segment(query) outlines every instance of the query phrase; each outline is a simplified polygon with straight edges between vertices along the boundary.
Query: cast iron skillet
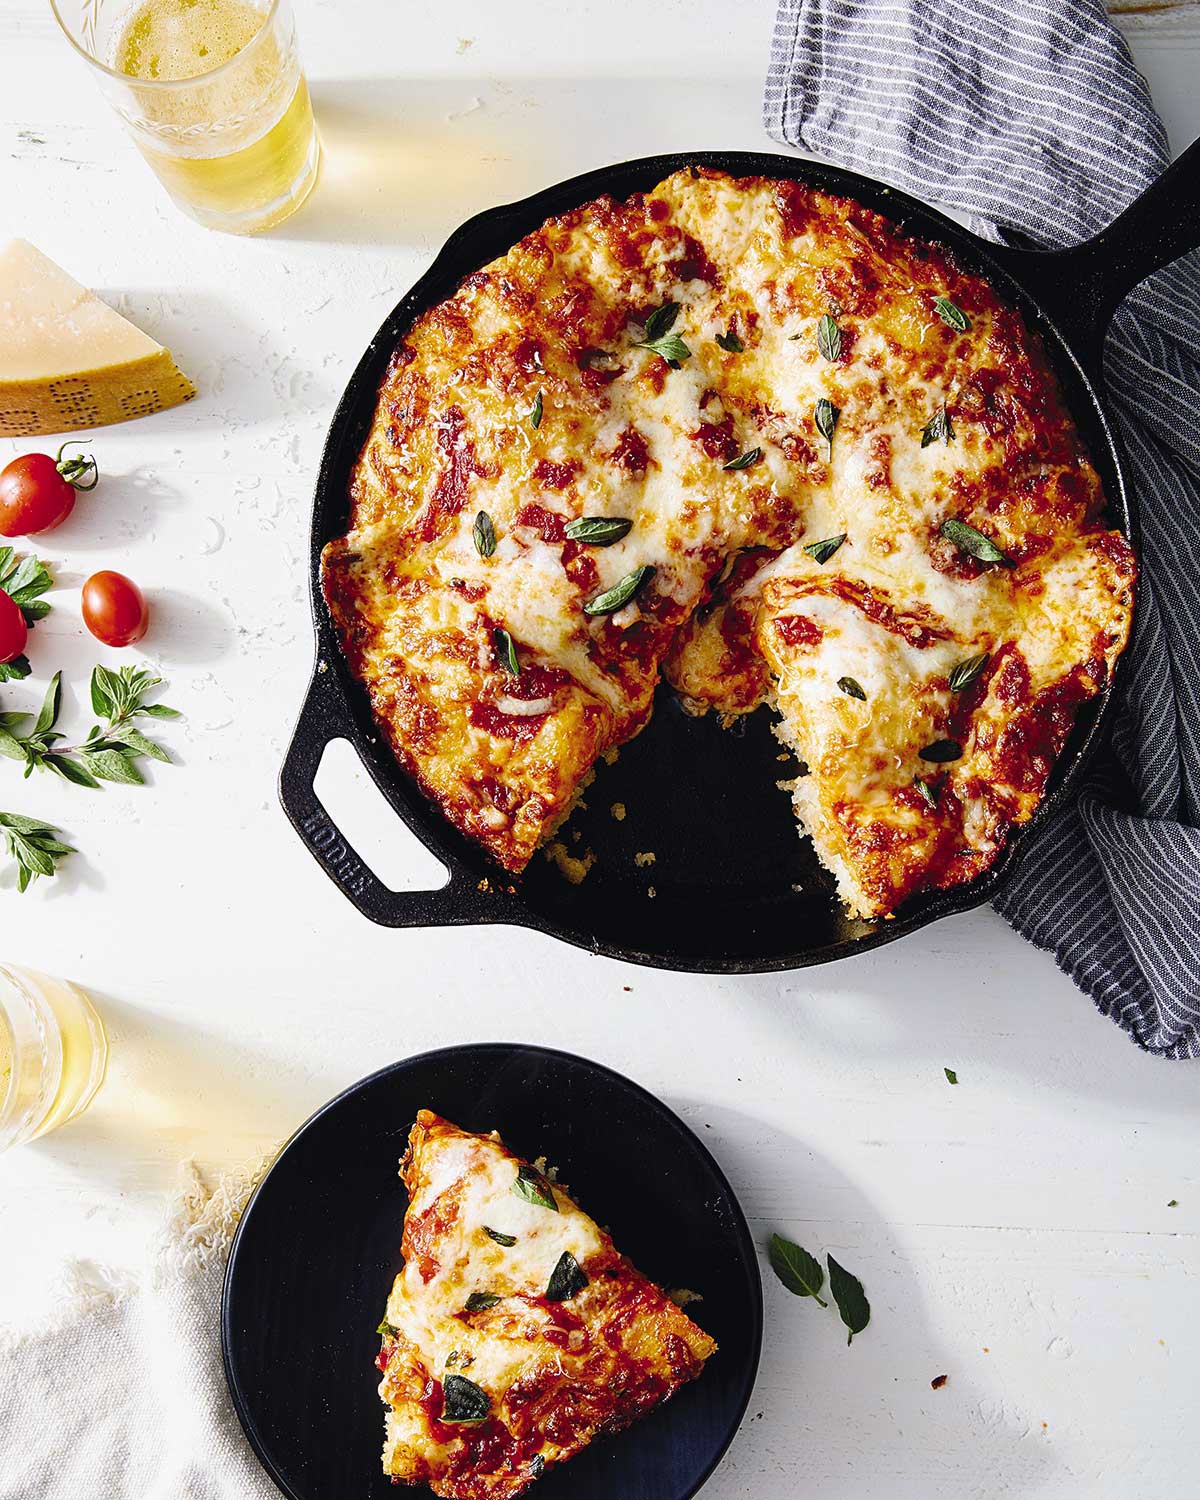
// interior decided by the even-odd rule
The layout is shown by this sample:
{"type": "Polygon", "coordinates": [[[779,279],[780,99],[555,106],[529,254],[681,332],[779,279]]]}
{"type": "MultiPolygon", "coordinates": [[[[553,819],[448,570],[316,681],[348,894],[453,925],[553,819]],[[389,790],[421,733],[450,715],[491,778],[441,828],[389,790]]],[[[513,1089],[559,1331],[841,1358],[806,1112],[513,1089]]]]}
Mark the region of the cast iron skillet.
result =
{"type": "Polygon", "coordinates": [[[713,717],[689,720],[663,688],[651,724],[597,778],[567,829],[599,856],[584,883],[574,886],[540,856],[520,878],[511,878],[449,824],[399,767],[373,722],[365,692],[347,670],[321,593],[319,567],[322,547],[346,528],[348,478],[373,415],[377,390],[393,348],[418,315],[451,293],[463,277],[501,254],[545,220],[606,193],[622,199],[691,164],[742,174],[789,178],[858,200],[919,236],[947,244],[964,266],[983,275],[1039,329],[1108,493],[1112,522],[1136,544],[1136,528],[1119,448],[1100,395],[1102,337],[1120,300],[1151,272],[1200,244],[1200,149],[1198,142],[1101,235],[1069,251],[1043,252],[990,244],[903,193],[846,170],[782,155],[715,151],[656,156],[594,171],[467,221],[385,322],[354,371],[331,425],[316,485],[310,561],[318,662],[280,775],[282,804],[306,845],[353,904],[375,923],[396,927],[506,923],[524,925],[618,959],[682,971],[738,973],[795,968],[859,953],[990,900],[1013,868],[1026,837],[1064,801],[1105,729],[1114,702],[1112,685],[1082,711],[1034,820],[1013,835],[995,867],[967,887],[914,897],[891,922],[847,918],[808,842],[797,838],[788,798],[775,784],[796,770],[783,764],[765,710],[749,717],[741,735],[721,730],[713,717]],[[349,739],[393,809],[449,871],[448,883],[436,891],[391,891],[370,871],[334,825],[312,788],[324,749],[335,738],[349,739]],[[655,853],[653,865],[637,866],[637,852],[655,853]],[[610,814],[616,802],[628,809],[623,822],[610,814]]]}

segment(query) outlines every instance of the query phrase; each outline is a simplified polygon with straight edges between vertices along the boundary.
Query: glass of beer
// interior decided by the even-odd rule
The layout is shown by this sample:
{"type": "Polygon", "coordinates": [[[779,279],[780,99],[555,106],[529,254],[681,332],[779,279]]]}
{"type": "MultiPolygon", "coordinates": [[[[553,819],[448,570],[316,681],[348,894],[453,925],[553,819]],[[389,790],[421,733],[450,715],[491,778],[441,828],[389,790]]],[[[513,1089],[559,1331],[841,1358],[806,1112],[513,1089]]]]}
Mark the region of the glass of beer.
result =
{"type": "Polygon", "coordinates": [[[0,1149],[39,1138],[82,1113],[103,1081],[107,1056],[107,1043],[102,1023],[86,995],[75,986],[32,970],[0,964],[0,1149]]]}
{"type": "Polygon", "coordinates": [[[235,233],[253,233],[281,223],[303,203],[318,176],[320,149],[307,86],[299,61],[290,0],[49,0],[64,32],[95,73],[105,94],[176,204],[204,226],[235,233]]]}

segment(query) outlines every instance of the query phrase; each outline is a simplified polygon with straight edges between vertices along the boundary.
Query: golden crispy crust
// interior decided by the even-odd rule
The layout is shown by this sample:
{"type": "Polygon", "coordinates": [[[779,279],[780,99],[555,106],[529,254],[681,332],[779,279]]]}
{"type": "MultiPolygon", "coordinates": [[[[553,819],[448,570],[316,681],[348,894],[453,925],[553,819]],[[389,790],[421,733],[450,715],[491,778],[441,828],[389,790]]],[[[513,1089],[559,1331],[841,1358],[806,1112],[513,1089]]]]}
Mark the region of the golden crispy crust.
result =
{"type": "Polygon", "coordinates": [[[324,588],[346,652],[399,759],[457,826],[517,872],[560,819],[597,757],[642,729],[661,669],[695,709],[741,714],[767,701],[781,711],[781,733],[812,771],[794,791],[797,811],[853,911],[886,915],[913,890],[970,879],[996,858],[1012,825],[1031,816],[1080,703],[1103,686],[1128,635],[1135,568],[1127,544],[1102,524],[1104,498],[1038,340],[983,280],[960,269],[944,248],[912,239],[863,206],[786,182],[686,170],[622,204],[603,198],[546,223],[419,320],[394,355],[352,484],[350,531],[325,549],[324,588]],[[669,301],[687,352],[675,365],[643,345],[648,314],[669,301]],[[564,533],[579,515],[627,518],[633,529],[612,547],[584,546],[564,533]],[[591,617],[583,606],[645,565],[658,571],[619,613],[591,617]],[[941,533],[946,520],[963,522],[993,541],[1011,565],[981,564],[941,533]],[[955,664],[986,652],[989,664],[967,694],[949,690],[955,664]],[[924,762],[922,748],[952,738],[965,750],[956,762],[924,762]],[[488,515],[497,545],[484,557],[471,539],[478,511],[488,515]],[[822,564],[805,547],[841,534],[847,540],[822,564]],[[821,401],[836,409],[832,443],[817,418],[821,401]],[[822,316],[836,324],[837,348],[817,339],[822,316]],[[513,638],[521,674],[511,675],[501,630],[513,638]],[[860,683],[864,699],[837,688],[845,677],[860,683]]]}
{"type": "Polygon", "coordinates": [[[570,1459],[599,1434],[616,1432],[658,1406],[700,1373],[716,1344],[627,1260],[562,1187],[536,1175],[538,1192],[554,1199],[555,1208],[520,1197],[513,1190],[523,1163],[494,1136],[471,1135],[429,1111],[419,1113],[400,1172],[410,1197],[402,1244],[405,1263],[389,1298],[379,1366],[384,1373],[379,1392],[388,1408],[384,1471],[397,1482],[425,1483],[446,1500],[504,1500],[522,1493],[544,1468],[570,1459]],[[469,1381],[486,1407],[474,1422],[448,1420],[447,1400],[455,1380],[469,1381]],[[563,1252],[573,1255],[586,1283],[562,1299],[546,1295],[563,1252]]]}

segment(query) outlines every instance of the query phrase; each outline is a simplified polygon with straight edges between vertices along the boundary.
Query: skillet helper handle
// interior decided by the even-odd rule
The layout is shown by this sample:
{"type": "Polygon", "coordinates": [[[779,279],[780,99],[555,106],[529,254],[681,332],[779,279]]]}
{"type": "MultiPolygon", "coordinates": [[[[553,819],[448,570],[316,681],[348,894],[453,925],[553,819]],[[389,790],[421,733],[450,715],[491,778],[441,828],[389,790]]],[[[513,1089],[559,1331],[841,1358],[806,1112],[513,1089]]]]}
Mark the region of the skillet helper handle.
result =
{"type": "Polygon", "coordinates": [[[1131,291],[1155,271],[1200,246],[1200,143],[1198,139],[1104,231],[1079,245],[1059,252],[1021,253],[1026,277],[1035,258],[1042,283],[1037,296],[1069,339],[1099,370],[1105,332],[1118,306],[1131,291]]]}
{"type": "Polygon", "coordinates": [[[342,834],[315,793],[315,780],[327,745],[335,739],[345,738],[349,712],[341,686],[332,670],[322,671],[320,662],[310,684],[279,775],[279,796],[284,809],[306,847],[350,902],[370,921],[393,928],[454,925],[479,919],[468,913],[457,871],[443,888],[431,891],[393,891],[382,883],[342,834]]]}

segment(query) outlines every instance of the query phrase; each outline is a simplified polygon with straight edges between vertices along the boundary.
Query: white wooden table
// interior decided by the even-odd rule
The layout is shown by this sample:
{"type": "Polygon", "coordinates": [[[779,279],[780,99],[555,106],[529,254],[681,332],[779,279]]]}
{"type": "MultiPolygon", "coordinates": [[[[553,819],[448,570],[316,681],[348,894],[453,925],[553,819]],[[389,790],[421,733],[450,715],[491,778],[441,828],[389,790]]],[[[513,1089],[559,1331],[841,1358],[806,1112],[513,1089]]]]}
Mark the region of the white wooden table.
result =
{"type": "MultiPolygon", "coordinates": [[[[988,910],[954,919],[866,958],[793,975],[705,979],[629,969],[521,930],[382,932],[356,916],[297,842],[276,803],[274,778],[311,663],[305,554],[311,484],[324,429],[349,371],[384,314],[466,215],[596,164],[664,149],[768,145],[757,121],[772,9],[769,0],[579,0],[554,6],[297,0],[328,160],[316,198],[281,234],[249,242],[207,234],[172,210],[59,38],[44,0],[6,0],[0,11],[0,229],[25,235],[171,346],[201,391],[192,406],[97,435],[104,484],[44,546],[64,585],[34,643],[41,676],[61,665],[77,684],[100,654],[77,622],[76,589],[95,567],[118,566],[151,588],[156,623],[145,647],[188,719],[169,734],[183,765],[155,770],[153,787],[88,792],[0,768],[0,804],[62,824],[84,852],[24,899],[0,889],[0,954],[74,978],[94,994],[112,1033],[111,1076],[87,1118],[0,1162],[0,1321],[50,1306],[57,1264],[72,1255],[133,1264],[184,1155],[220,1167],[276,1142],[333,1092],[395,1057],[458,1040],[517,1038],[575,1049],[633,1075],[698,1125],[733,1179],[760,1242],[777,1228],[859,1271],[875,1307],[871,1329],[848,1350],[834,1317],[787,1296],[767,1272],[767,1339],[752,1415],[705,1494],[713,1500],[948,1500],[1078,1496],[1093,1500],[1182,1500],[1195,1495],[1200,1454],[1200,1178],[1196,1070],[1143,1057],[1055,969],[988,910]]],[[[1133,33],[1178,150],[1200,130],[1200,25],[1133,33]]],[[[386,876],[428,874],[429,860],[340,756],[322,788],[386,876]]],[[[31,700],[33,684],[0,689],[5,707],[31,700]]]]}

